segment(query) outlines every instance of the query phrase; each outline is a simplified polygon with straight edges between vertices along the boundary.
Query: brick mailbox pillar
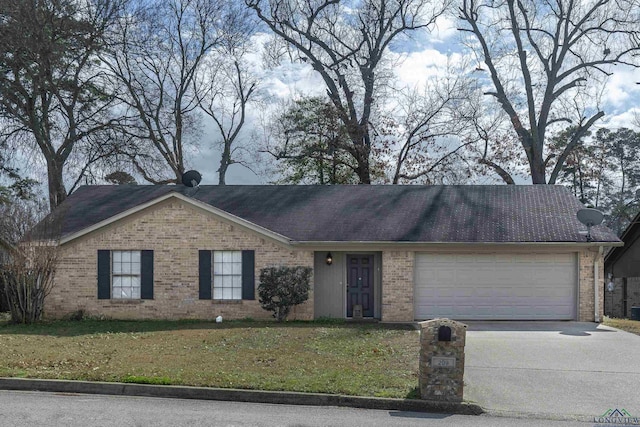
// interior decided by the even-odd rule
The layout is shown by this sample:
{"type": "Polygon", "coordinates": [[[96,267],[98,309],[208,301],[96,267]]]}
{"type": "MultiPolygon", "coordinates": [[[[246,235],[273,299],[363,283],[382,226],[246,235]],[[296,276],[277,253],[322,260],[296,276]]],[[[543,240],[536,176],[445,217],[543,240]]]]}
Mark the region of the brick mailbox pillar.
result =
{"type": "Polygon", "coordinates": [[[449,402],[461,402],[463,398],[464,352],[467,325],[448,319],[435,319],[420,323],[420,348],[419,381],[420,394],[422,399],[449,402]]]}

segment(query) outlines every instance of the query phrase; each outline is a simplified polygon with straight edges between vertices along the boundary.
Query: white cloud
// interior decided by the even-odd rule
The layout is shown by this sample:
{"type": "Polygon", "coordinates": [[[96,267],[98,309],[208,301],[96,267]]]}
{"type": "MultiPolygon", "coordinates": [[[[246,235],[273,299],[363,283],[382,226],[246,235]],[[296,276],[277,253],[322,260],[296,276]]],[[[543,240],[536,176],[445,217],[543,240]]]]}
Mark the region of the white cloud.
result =
{"type": "Polygon", "coordinates": [[[288,99],[298,93],[303,93],[306,95],[318,95],[324,93],[323,89],[324,85],[320,77],[309,65],[305,64],[284,63],[282,65],[267,72],[262,83],[262,90],[266,92],[269,96],[281,99],[288,99]]]}
{"type": "Polygon", "coordinates": [[[640,81],[640,69],[633,69],[626,67],[624,68],[620,67],[620,69],[615,69],[613,74],[607,83],[604,98],[606,104],[616,110],[624,110],[640,105],[640,85],[636,83],[640,81]]]}
{"type": "Polygon", "coordinates": [[[435,25],[431,33],[431,42],[434,44],[441,44],[449,42],[453,38],[459,34],[457,28],[456,21],[450,17],[445,15],[440,15],[436,20],[435,25]]]}
{"type": "Polygon", "coordinates": [[[640,106],[609,116],[605,116],[604,120],[600,123],[598,127],[605,127],[613,129],[624,127],[633,129],[640,130],[640,106]]]}
{"type": "Polygon", "coordinates": [[[435,49],[425,49],[425,50],[408,54],[399,62],[394,71],[402,86],[423,86],[426,80],[435,76],[441,76],[445,74],[448,64],[454,64],[460,61],[460,54],[447,54],[435,49]]]}

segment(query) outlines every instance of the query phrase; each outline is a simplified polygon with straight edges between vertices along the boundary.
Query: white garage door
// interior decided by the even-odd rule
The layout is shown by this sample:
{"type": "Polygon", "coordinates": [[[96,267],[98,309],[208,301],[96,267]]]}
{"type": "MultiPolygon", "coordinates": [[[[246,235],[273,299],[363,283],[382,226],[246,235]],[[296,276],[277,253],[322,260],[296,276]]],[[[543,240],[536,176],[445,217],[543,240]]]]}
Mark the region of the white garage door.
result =
{"type": "Polygon", "coordinates": [[[449,254],[417,253],[415,261],[415,318],[420,320],[442,317],[465,320],[573,320],[576,316],[577,263],[575,254],[449,254]]]}

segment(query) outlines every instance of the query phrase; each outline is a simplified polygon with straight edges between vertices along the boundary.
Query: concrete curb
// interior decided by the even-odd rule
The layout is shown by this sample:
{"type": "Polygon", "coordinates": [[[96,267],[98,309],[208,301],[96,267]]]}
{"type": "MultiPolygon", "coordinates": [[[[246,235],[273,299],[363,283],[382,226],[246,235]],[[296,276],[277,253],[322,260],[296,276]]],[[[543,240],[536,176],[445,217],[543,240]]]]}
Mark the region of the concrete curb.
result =
{"type": "Polygon", "coordinates": [[[473,415],[479,415],[484,412],[480,406],[468,403],[455,403],[406,399],[399,399],[349,396],[329,394],[264,391],[195,387],[122,383],[90,382],[86,381],[52,380],[13,378],[0,378],[0,389],[9,390],[55,392],[132,396],[229,401],[256,403],[320,406],[332,406],[387,410],[454,414],[473,415]]]}

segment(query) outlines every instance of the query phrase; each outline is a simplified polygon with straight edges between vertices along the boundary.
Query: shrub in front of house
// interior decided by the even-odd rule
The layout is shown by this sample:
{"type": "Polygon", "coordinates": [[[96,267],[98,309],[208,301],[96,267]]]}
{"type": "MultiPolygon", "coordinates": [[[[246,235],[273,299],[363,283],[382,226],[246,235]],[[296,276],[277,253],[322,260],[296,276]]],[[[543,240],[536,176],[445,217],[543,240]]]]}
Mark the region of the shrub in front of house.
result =
{"type": "Polygon", "coordinates": [[[303,266],[289,267],[282,266],[264,268],[260,270],[260,283],[258,287],[259,301],[261,305],[265,310],[273,312],[273,316],[279,323],[285,320],[294,306],[304,302],[309,298],[310,282],[312,272],[312,268],[303,266]]]}
{"type": "Polygon", "coordinates": [[[41,320],[44,307],[45,299],[52,289],[54,282],[55,268],[57,261],[57,247],[52,246],[28,248],[16,254],[12,262],[0,271],[0,280],[4,288],[4,295],[11,314],[12,322],[29,324],[41,320]]]}

